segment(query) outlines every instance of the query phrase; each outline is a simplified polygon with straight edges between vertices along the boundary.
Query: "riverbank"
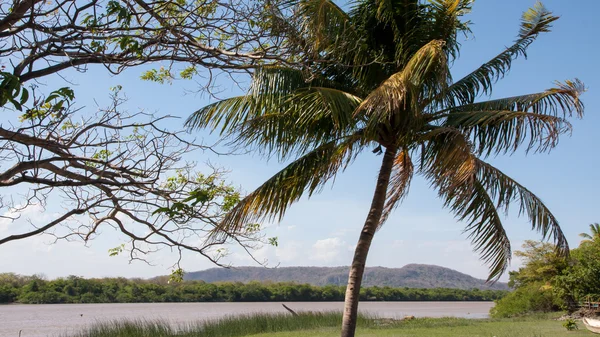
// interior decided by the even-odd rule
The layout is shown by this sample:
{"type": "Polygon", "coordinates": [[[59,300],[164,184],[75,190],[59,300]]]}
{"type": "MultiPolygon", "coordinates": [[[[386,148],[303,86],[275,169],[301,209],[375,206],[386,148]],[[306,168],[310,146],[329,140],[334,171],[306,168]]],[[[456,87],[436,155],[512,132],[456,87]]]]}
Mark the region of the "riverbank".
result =
{"type": "MultiPolygon", "coordinates": [[[[0,306],[0,336],[17,336],[19,330],[23,330],[22,337],[40,337],[55,336],[68,332],[76,332],[88,326],[101,322],[112,322],[125,319],[133,321],[149,321],[162,320],[174,326],[186,326],[194,322],[213,321],[228,317],[236,317],[260,313],[290,315],[281,304],[284,303],[297,312],[322,312],[343,311],[344,302],[255,302],[233,303],[225,302],[223,303],[161,303],[109,304],[45,304],[0,306]]],[[[490,302],[361,302],[360,311],[366,316],[377,317],[401,318],[407,315],[413,315],[417,317],[441,317],[486,318],[494,303],[490,302]]],[[[341,320],[334,320],[334,326],[341,320]]]]}
{"type": "MultiPolygon", "coordinates": [[[[330,337],[339,336],[340,313],[301,313],[298,317],[282,314],[271,315],[263,314],[247,316],[230,317],[202,325],[190,325],[176,329],[160,321],[116,322],[100,324],[74,334],[64,335],[66,337],[221,337],[251,336],[256,337],[330,337]]],[[[562,326],[562,322],[554,319],[557,315],[541,315],[522,318],[495,320],[489,319],[441,318],[419,318],[403,320],[378,319],[364,316],[359,317],[357,336],[380,337],[477,337],[485,336],[506,337],[541,337],[592,336],[579,322],[581,330],[568,331],[562,326]]]]}

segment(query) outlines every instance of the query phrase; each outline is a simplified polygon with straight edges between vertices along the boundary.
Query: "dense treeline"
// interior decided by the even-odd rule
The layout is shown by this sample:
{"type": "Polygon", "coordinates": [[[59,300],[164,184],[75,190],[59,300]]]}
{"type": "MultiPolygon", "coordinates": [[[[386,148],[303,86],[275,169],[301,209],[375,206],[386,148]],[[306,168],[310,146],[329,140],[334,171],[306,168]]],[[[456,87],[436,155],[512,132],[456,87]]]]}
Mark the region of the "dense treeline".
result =
{"type": "MultiPolygon", "coordinates": [[[[187,281],[169,284],[165,279],[144,280],[119,278],[87,279],[74,276],[52,280],[48,280],[35,276],[23,276],[12,274],[0,274],[0,303],[19,303],[30,304],[53,303],[123,303],[146,302],[216,302],[261,301],[344,301],[345,286],[313,286],[308,284],[259,282],[242,283],[238,282],[207,283],[202,281],[187,281]]],[[[474,289],[468,290],[442,288],[428,289],[379,287],[361,288],[361,300],[382,301],[489,301],[498,299],[506,295],[507,291],[474,289]]]]}
{"type": "Polygon", "coordinates": [[[523,259],[524,264],[519,270],[510,272],[510,279],[509,286],[515,289],[509,295],[499,300],[490,313],[495,317],[512,317],[533,312],[548,312],[562,310],[575,311],[589,302],[600,302],[600,224],[590,224],[590,234],[584,233],[580,234],[584,239],[578,247],[570,251],[569,258],[557,254],[555,246],[546,242],[526,241],[522,250],[514,253],[523,259]]]}

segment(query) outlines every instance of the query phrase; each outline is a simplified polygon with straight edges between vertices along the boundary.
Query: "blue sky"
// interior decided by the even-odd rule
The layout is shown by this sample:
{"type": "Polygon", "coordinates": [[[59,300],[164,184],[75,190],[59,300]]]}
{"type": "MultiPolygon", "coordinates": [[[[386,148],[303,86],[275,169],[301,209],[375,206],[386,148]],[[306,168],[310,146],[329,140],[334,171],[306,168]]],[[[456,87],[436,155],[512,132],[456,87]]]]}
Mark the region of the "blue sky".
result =
{"type": "MultiPolygon", "coordinates": [[[[573,248],[579,244],[578,233],[586,231],[590,223],[599,221],[597,192],[600,188],[600,179],[597,173],[599,140],[595,129],[600,122],[597,112],[600,107],[600,71],[596,63],[600,53],[597,34],[600,30],[600,23],[595,14],[600,8],[600,2],[593,0],[566,1],[562,0],[546,0],[544,5],[562,18],[554,24],[553,31],[540,37],[529,49],[528,58],[514,62],[511,72],[494,87],[493,98],[540,91],[552,87],[553,81],[580,78],[589,89],[583,97],[586,107],[586,115],[583,120],[573,120],[574,130],[571,137],[563,137],[558,147],[549,154],[517,154],[492,158],[491,162],[536,193],[557,216],[573,248]]],[[[267,235],[279,237],[279,248],[266,247],[256,252],[258,258],[267,258],[272,266],[310,265],[327,266],[350,264],[353,248],[368,210],[380,158],[367,151],[331,186],[309,200],[304,199],[291,208],[282,223],[268,225],[267,235]]],[[[482,278],[486,277],[487,269],[472,252],[461,223],[457,223],[423,180],[415,179],[410,194],[375,237],[368,262],[370,266],[400,267],[409,263],[424,263],[441,265],[482,278]]],[[[166,274],[175,256],[164,251],[152,256],[155,266],[138,263],[129,264],[126,257],[108,257],[107,249],[117,245],[124,239],[114,232],[107,231],[86,248],[79,243],[59,243],[51,246],[49,237],[40,236],[27,241],[0,246],[0,272],[15,272],[25,274],[41,273],[51,277],[78,275],[89,277],[113,276],[144,277],[166,274]]],[[[170,114],[183,117],[211,101],[206,95],[188,93],[198,88],[192,81],[177,81],[171,85],[138,81],[142,68],[131,69],[118,76],[110,75],[100,67],[93,67],[85,75],[68,70],[62,74],[74,84],[78,103],[94,110],[96,101],[101,105],[107,102],[109,87],[121,85],[129,98],[128,109],[132,111],[143,109],[161,114],[170,114]]],[[[474,35],[464,39],[460,59],[454,63],[453,78],[459,78],[495,55],[512,42],[518,31],[520,15],[535,1],[512,0],[492,1],[478,0],[470,17],[474,35]]],[[[283,166],[275,161],[267,162],[258,156],[217,156],[201,152],[194,160],[202,163],[208,160],[231,171],[230,180],[249,192],[283,166]]],[[[540,234],[531,231],[526,219],[512,213],[503,220],[514,249],[518,249],[524,240],[541,238],[540,234]]],[[[184,269],[192,271],[211,267],[209,262],[190,254],[183,262],[184,269]]],[[[0,235],[17,231],[27,223],[0,221],[0,235]]],[[[220,98],[241,93],[236,86],[222,80],[220,98]]],[[[235,265],[251,265],[250,258],[234,251],[229,260],[235,265]]],[[[49,89],[65,85],[58,77],[46,80],[49,89]]],[[[44,216],[34,209],[30,213],[32,220],[42,220],[44,216]]],[[[211,141],[215,138],[199,132],[198,137],[211,141]]],[[[167,125],[172,128],[180,128],[183,120],[167,125]]],[[[519,266],[519,261],[514,259],[511,270],[519,266]]]]}

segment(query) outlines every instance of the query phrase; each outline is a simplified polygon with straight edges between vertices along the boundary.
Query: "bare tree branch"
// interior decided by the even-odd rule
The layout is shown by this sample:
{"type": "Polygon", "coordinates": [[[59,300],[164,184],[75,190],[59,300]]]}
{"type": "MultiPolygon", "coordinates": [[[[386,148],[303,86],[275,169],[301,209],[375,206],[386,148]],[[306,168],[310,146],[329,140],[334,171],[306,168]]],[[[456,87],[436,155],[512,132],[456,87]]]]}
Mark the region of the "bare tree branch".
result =
{"type": "MultiPolygon", "coordinates": [[[[284,49],[284,40],[275,34],[268,19],[267,2],[238,0],[184,0],[180,1],[114,0],[86,0],[64,1],[13,0],[12,4],[8,2],[0,2],[0,58],[12,65],[10,72],[24,82],[56,73],[68,68],[85,71],[88,64],[102,64],[112,73],[117,74],[129,67],[152,62],[183,63],[183,67],[189,67],[187,76],[199,67],[224,71],[246,71],[264,63],[290,64],[290,53],[284,49]]],[[[270,1],[268,7],[275,3],[270,1]]]]}
{"type": "Polygon", "coordinates": [[[156,117],[142,112],[131,114],[121,111],[120,107],[124,102],[117,92],[113,93],[112,105],[90,116],[81,116],[66,102],[71,99],[66,91],[66,97],[47,105],[47,100],[37,98],[38,105],[26,109],[19,126],[8,128],[0,125],[0,187],[4,187],[0,201],[0,210],[5,222],[25,216],[29,207],[49,208],[53,211],[44,213],[52,219],[42,223],[30,221],[33,228],[0,238],[0,245],[28,238],[43,233],[52,235],[58,240],[80,240],[87,242],[100,234],[102,228],[115,228],[129,240],[129,252],[131,260],[146,260],[145,254],[166,248],[179,252],[191,251],[202,255],[217,265],[222,265],[223,245],[234,244],[249,252],[262,243],[262,237],[257,227],[252,226],[233,233],[226,233],[225,238],[217,241],[207,239],[207,234],[220,222],[226,211],[239,201],[239,191],[225,183],[222,170],[214,169],[208,174],[194,173],[194,164],[185,161],[185,156],[195,151],[203,151],[208,148],[185,139],[186,135],[166,130],[160,126],[168,117],[156,117]],[[9,186],[25,192],[15,195],[9,186]],[[56,214],[55,209],[63,210],[56,214]]]}

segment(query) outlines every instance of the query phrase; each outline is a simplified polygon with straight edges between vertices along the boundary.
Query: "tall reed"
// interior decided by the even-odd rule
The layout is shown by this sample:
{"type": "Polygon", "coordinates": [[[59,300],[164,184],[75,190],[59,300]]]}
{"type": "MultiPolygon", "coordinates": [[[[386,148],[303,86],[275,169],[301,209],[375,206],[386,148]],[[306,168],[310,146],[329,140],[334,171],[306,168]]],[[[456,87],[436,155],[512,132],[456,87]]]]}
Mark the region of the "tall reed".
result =
{"type": "MultiPolygon", "coordinates": [[[[64,335],[70,337],[168,337],[172,336],[185,337],[232,337],[271,332],[300,330],[339,326],[341,322],[341,312],[299,312],[297,316],[281,313],[262,313],[247,315],[237,315],[209,321],[201,321],[181,326],[175,326],[166,321],[154,320],[113,321],[98,323],[73,334],[64,335]]],[[[372,317],[360,315],[358,325],[364,327],[372,327],[377,325],[377,321],[372,317]]]]}

